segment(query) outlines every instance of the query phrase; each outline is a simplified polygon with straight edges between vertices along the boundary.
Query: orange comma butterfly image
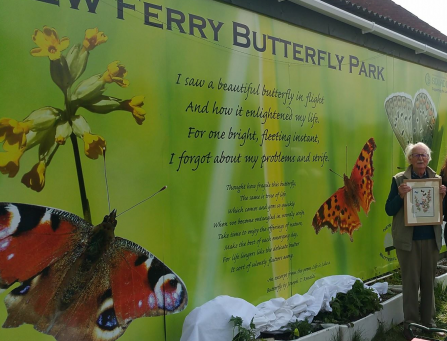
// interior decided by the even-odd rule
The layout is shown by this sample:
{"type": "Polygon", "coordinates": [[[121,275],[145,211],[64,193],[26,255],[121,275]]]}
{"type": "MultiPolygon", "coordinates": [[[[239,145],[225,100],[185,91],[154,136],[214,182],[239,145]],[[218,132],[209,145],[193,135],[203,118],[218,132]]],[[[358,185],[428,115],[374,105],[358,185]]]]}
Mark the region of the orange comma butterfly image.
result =
{"type": "Polygon", "coordinates": [[[372,161],[373,153],[376,148],[375,140],[371,137],[364,146],[353,168],[350,178],[344,175],[344,186],[340,188],[330,197],[323,203],[316,213],[313,219],[312,223],[317,235],[323,226],[327,226],[334,234],[339,228],[341,234],[348,233],[352,242],[353,240],[352,233],[360,227],[361,223],[357,212],[360,211],[361,206],[367,215],[370,209],[370,204],[375,201],[372,190],[373,188],[373,182],[372,178],[374,170],[372,161]]]}

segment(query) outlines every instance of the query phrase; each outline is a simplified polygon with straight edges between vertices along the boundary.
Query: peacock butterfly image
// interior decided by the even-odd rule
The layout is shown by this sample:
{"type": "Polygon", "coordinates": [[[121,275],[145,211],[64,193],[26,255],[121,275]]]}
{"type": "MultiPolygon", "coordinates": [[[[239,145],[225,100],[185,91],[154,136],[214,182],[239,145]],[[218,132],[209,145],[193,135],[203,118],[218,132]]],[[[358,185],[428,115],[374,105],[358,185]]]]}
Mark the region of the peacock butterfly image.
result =
{"type": "Polygon", "coordinates": [[[101,224],[94,226],[78,216],[68,212],[52,208],[26,204],[0,203],[0,293],[18,281],[19,286],[10,291],[5,299],[8,315],[3,327],[8,328],[18,327],[24,323],[33,325],[36,330],[51,335],[60,341],[77,340],[109,341],[119,339],[133,319],[177,313],[186,307],[188,299],[186,287],[180,278],[156,257],[140,246],[126,239],[115,237],[114,232],[117,223],[115,210],[105,217],[101,224]]]}
{"type": "Polygon", "coordinates": [[[375,201],[373,194],[373,182],[372,178],[374,171],[372,158],[376,145],[374,139],[370,138],[363,147],[352,170],[350,178],[344,175],[344,186],[340,188],[329,198],[323,203],[314,216],[312,223],[316,233],[318,234],[322,227],[326,226],[334,233],[339,229],[341,234],[345,233],[349,234],[351,242],[353,240],[352,233],[362,225],[358,215],[361,206],[367,215],[369,212],[371,203],[375,201]]]}

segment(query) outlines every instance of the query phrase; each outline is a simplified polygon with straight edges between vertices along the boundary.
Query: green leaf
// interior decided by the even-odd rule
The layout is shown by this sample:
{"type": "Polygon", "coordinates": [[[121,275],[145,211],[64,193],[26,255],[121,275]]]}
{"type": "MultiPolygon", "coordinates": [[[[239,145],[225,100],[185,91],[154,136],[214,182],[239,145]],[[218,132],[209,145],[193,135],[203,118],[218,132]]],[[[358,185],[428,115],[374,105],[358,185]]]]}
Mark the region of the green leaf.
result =
{"type": "Polygon", "coordinates": [[[358,279],[347,293],[338,293],[335,298],[333,298],[330,304],[333,312],[321,312],[315,317],[326,322],[345,323],[357,320],[383,308],[381,307],[380,300],[376,293],[371,288],[365,288],[364,284],[360,281],[358,279]]]}
{"type": "Polygon", "coordinates": [[[241,317],[237,316],[236,317],[232,315],[230,319],[230,322],[234,322],[233,323],[235,327],[238,326],[240,327],[241,326],[243,321],[241,317]]]}
{"type": "Polygon", "coordinates": [[[254,317],[253,317],[250,323],[250,327],[251,329],[255,329],[255,324],[253,322],[254,317]]]}

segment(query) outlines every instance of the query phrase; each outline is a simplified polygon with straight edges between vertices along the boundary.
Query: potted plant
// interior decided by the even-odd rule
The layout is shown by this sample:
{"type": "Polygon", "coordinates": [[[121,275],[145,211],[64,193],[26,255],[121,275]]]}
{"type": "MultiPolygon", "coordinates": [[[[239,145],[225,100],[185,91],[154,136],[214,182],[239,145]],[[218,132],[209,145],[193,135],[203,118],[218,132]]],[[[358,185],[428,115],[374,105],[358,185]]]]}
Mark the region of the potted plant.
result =
{"type": "Polygon", "coordinates": [[[340,324],[340,336],[341,340],[346,341],[351,340],[355,333],[361,332],[364,337],[371,339],[375,334],[381,320],[380,311],[382,307],[380,300],[376,293],[371,288],[365,288],[364,284],[358,279],[347,293],[339,293],[332,299],[331,304],[332,312],[322,311],[314,318],[323,322],[336,323],[340,324]]]}
{"type": "Polygon", "coordinates": [[[444,286],[446,286],[447,284],[447,260],[445,257],[438,262],[437,267],[435,280],[435,284],[439,283],[444,286]]]}
{"type": "Polygon", "coordinates": [[[295,340],[323,329],[320,324],[310,323],[306,320],[302,321],[298,321],[288,323],[287,325],[279,330],[271,331],[265,331],[261,332],[261,337],[272,337],[276,340],[295,340]]]}
{"type": "MultiPolygon", "coordinates": [[[[229,322],[233,322],[233,341],[251,341],[256,340],[255,327],[254,323],[253,322],[253,317],[250,323],[249,328],[246,328],[242,326],[243,321],[241,317],[232,315],[229,322]]],[[[274,339],[273,338],[267,339],[262,338],[261,340],[266,341],[274,341],[274,339]]]]}
{"type": "Polygon", "coordinates": [[[324,328],[321,324],[311,323],[307,321],[298,321],[292,322],[280,330],[274,331],[266,331],[262,332],[259,338],[255,340],[255,326],[252,320],[248,328],[242,327],[242,318],[232,316],[229,322],[233,322],[233,341],[243,341],[262,340],[266,341],[287,340],[293,341],[297,340],[302,341],[326,341],[338,334],[338,325],[332,325],[328,328],[324,328]]]}

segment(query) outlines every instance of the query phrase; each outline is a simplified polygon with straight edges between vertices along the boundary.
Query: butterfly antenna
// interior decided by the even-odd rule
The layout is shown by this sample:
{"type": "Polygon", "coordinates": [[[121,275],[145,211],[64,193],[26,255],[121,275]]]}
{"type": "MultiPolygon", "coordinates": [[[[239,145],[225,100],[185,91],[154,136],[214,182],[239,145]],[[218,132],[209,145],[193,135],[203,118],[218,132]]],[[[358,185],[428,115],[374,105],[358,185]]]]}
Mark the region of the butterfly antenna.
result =
{"type": "Polygon", "coordinates": [[[348,163],[347,165],[348,159],[348,148],[346,144],[346,155],[345,159],[346,163],[345,168],[345,174],[348,174],[348,163]]]}
{"type": "Polygon", "coordinates": [[[118,215],[116,216],[118,217],[130,210],[141,204],[146,201],[150,199],[161,192],[167,188],[167,186],[165,186],[147,198],[141,201],[127,209],[122,212],[118,215]]]}
{"type": "Polygon", "coordinates": [[[106,188],[107,193],[108,207],[109,215],[111,211],[111,209],[110,198],[108,182],[107,176],[106,157],[106,149],[107,148],[103,147],[103,151],[104,167],[104,172],[106,188]]]}
{"type": "Polygon", "coordinates": [[[342,178],[344,177],[342,176],[331,169],[328,170],[330,171],[336,175],[342,178]]]}

